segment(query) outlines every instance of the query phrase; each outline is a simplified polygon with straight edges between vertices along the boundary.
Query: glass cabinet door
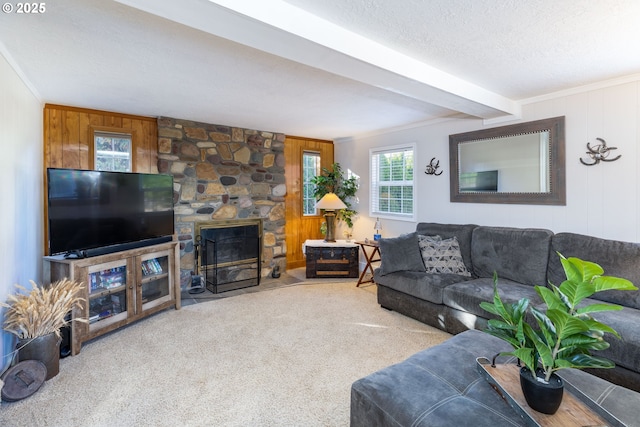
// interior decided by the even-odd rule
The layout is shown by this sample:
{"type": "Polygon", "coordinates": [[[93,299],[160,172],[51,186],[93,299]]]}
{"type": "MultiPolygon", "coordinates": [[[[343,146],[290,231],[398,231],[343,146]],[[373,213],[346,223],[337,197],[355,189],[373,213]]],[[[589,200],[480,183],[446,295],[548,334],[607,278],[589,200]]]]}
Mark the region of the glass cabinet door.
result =
{"type": "Polygon", "coordinates": [[[89,293],[88,304],[88,318],[90,326],[90,330],[103,327],[123,319],[127,318],[127,287],[128,279],[127,275],[128,271],[126,260],[121,260],[115,262],[96,265],[90,268],[88,272],[89,293]]]}
{"type": "Polygon", "coordinates": [[[141,277],[138,283],[139,291],[138,298],[140,299],[138,307],[142,310],[148,309],[171,299],[171,292],[169,272],[169,256],[167,252],[162,252],[144,255],[140,259],[140,269],[141,277]]]}

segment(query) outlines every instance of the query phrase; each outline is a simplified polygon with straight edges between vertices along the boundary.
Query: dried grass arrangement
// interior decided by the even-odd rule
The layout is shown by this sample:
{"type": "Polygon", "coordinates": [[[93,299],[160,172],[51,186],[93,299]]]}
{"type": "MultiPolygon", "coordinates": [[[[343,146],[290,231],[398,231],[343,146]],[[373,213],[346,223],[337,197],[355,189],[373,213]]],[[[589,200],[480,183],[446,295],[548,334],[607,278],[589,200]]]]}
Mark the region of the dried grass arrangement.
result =
{"type": "MultiPolygon", "coordinates": [[[[46,286],[38,286],[35,282],[30,281],[32,288],[30,292],[24,287],[20,285],[14,285],[23,292],[8,296],[8,303],[0,302],[0,306],[7,308],[5,315],[4,329],[22,339],[29,339],[47,335],[54,332],[60,337],[60,328],[70,323],[64,319],[74,306],[79,306],[83,299],[79,294],[82,289],[82,284],[65,278],[46,286]]],[[[82,319],[74,319],[77,321],[82,319]]]]}

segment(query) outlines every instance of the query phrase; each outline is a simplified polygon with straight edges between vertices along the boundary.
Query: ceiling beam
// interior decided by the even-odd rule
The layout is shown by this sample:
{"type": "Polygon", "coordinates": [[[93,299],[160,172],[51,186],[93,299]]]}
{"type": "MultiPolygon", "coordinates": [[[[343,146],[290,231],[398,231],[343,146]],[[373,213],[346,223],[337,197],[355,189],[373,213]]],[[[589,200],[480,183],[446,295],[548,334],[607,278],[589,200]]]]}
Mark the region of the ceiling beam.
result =
{"type": "Polygon", "coordinates": [[[123,4],[249,47],[369,85],[465,114],[485,119],[520,115],[520,105],[512,100],[456,77],[329,22],[280,0],[184,0],[177,2],[170,0],[115,0],[123,4]]]}

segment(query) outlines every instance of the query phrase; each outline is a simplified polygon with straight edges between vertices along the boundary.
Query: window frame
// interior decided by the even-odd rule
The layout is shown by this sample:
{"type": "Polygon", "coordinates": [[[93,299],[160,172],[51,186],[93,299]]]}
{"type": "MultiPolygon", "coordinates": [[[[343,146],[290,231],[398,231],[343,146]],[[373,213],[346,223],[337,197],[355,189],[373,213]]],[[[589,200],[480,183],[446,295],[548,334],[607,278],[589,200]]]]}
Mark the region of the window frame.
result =
{"type": "MultiPolygon", "coordinates": [[[[395,220],[415,222],[417,217],[416,190],[417,185],[416,162],[416,148],[417,144],[415,142],[411,143],[391,146],[383,146],[369,149],[369,182],[370,186],[369,199],[369,216],[374,217],[395,220]],[[377,192],[381,182],[377,180],[378,171],[374,171],[374,157],[389,153],[406,152],[411,151],[413,159],[413,176],[411,181],[412,212],[408,214],[380,211],[378,201],[377,192]]],[[[409,182],[409,180],[404,180],[401,182],[409,182]]]]}
{"type": "Polygon", "coordinates": [[[138,142],[136,132],[132,129],[123,128],[90,126],[89,133],[90,145],[89,143],[90,153],[90,158],[89,156],[90,165],[89,166],[91,170],[97,170],[96,158],[97,154],[96,143],[96,137],[103,135],[125,136],[130,138],[130,151],[129,155],[130,165],[130,170],[127,172],[136,172],[135,156],[137,144],[138,142]]]}
{"type": "MultiPolygon", "coordinates": [[[[305,179],[305,155],[313,155],[317,161],[317,165],[316,176],[320,175],[322,170],[322,157],[320,152],[311,150],[303,150],[301,158],[301,211],[302,217],[310,217],[319,216],[320,214],[318,209],[314,208],[314,213],[305,213],[305,201],[311,199],[305,198],[305,188],[306,184],[305,179]]],[[[312,195],[314,201],[315,203],[315,197],[312,195]]]]}

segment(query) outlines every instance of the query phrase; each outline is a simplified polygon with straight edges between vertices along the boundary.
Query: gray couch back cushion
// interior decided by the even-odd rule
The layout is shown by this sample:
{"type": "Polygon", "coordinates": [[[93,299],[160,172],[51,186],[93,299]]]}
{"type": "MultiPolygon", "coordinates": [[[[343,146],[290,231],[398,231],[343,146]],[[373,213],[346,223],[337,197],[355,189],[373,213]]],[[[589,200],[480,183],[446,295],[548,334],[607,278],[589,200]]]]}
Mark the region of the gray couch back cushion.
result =
{"type": "Polygon", "coordinates": [[[417,233],[413,232],[392,238],[383,238],[379,240],[379,247],[381,260],[381,264],[379,270],[379,275],[386,275],[398,271],[414,271],[425,272],[425,268],[420,251],[418,240],[417,233]]]}
{"type": "Polygon", "coordinates": [[[443,239],[447,239],[455,236],[457,238],[464,263],[469,272],[473,272],[472,268],[471,253],[471,241],[473,229],[477,228],[477,225],[471,224],[451,224],[429,223],[418,223],[416,227],[416,233],[420,235],[425,235],[429,236],[438,235],[443,239]]]}
{"type": "MultiPolygon", "coordinates": [[[[621,277],[630,280],[637,288],[640,284],[640,244],[610,240],[573,233],[557,233],[552,239],[548,268],[548,280],[555,285],[560,285],[566,278],[560,259],[556,252],[560,253],[566,257],[576,257],[586,261],[590,261],[599,264],[604,270],[604,275],[621,277]]],[[[636,291],[606,291],[595,294],[592,298],[633,308],[640,309],[640,290],[636,291]]]]}
{"type": "Polygon", "coordinates": [[[523,228],[493,227],[481,226],[474,229],[472,235],[471,257],[473,265],[473,272],[479,277],[492,277],[495,270],[500,277],[529,285],[545,285],[551,238],[553,234],[550,230],[523,228]]]}

